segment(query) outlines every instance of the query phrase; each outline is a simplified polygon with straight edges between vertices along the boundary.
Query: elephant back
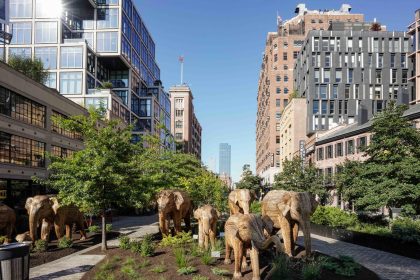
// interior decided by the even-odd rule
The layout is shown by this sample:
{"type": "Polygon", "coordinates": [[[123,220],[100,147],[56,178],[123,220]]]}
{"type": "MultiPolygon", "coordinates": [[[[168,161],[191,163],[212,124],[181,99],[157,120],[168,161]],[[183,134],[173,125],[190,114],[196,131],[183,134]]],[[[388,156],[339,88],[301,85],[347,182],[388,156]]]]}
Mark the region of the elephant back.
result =
{"type": "Polygon", "coordinates": [[[83,216],[78,207],[73,205],[62,205],[58,202],[57,198],[53,197],[51,199],[54,203],[52,208],[57,218],[58,217],[65,217],[65,220],[69,222],[75,222],[79,220],[83,216]]]}
{"type": "Polygon", "coordinates": [[[280,225],[278,217],[281,214],[278,205],[281,201],[283,197],[287,192],[288,191],[278,190],[273,190],[268,192],[264,198],[263,197],[261,208],[262,206],[262,214],[263,216],[267,216],[271,219],[273,223],[275,228],[280,228],[280,225]]]}

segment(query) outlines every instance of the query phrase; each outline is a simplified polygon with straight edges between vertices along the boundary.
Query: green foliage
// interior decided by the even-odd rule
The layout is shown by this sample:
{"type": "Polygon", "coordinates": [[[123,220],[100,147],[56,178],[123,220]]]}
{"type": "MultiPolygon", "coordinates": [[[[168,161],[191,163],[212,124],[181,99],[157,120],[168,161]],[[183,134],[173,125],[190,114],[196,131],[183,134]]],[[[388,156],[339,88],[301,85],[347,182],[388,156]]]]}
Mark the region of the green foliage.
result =
{"type": "Polygon", "coordinates": [[[148,259],[143,259],[142,262],[141,261],[138,265],[138,268],[141,269],[146,267],[150,265],[150,260],[148,259]]]}
{"type": "Polygon", "coordinates": [[[130,244],[130,248],[131,252],[139,254],[141,254],[141,249],[142,245],[141,241],[131,241],[130,244]]]}
{"type": "Polygon", "coordinates": [[[347,229],[359,232],[376,235],[385,236],[391,236],[391,232],[389,228],[384,226],[381,226],[373,224],[362,223],[354,226],[348,227],[347,229]]]}
{"type": "Polygon", "coordinates": [[[0,236],[0,244],[2,244],[7,240],[7,236],[0,236]]]}
{"type": "Polygon", "coordinates": [[[222,237],[216,240],[214,248],[211,249],[215,251],[223,252],[225,248],[225,241],[224,237],[222,237]]]}
{"type": "Polygon", "coordinates": [[[197,268],[196,268],[192,266],[186,266],[188,267],[183,267],[178,269],[177,272],[180,275],[189,275],[194,273],[198,271],[197,268]]]}
{"type": "Polygon", "coordinates": [[[113,84],[111,82],[107,81],[108,82],[103,82],[102,85],[103,88],[106,89],[112,89],[113,88],[113,84]]]}
{"type": "Polygon", "coordinates": [[[92,233],[96,233],[100,232],[100,227],[96,225],[93,225],[88,227],[88,232],[92,233]]]}
{"type": "Polygon", "coordinates": [[[209,280],[209,278],[201,275],[196,275],[192,277],[192,280],[209,280]]]}
{"type": "Polygon", "coordinates": [[[205,251],[201,257],[201,262],[205,265],[211,265],[215,263],[215,259],[211,256],[211,252],[212,251],[208,250],[206,251],[205,251]]]}
{"type": "Polygon", "coordinates": [[[291,191],[304,192],[308,192],[319,195],[320,197],[324,197],[326,194],[326,189],[324,186],[323,178],[319,176],[316,167],[312,164],[302,166],[302,162],[299,156],[295,156],[291,161],[286,159],[283,163],[283,169],[280,173],[275,176],[273,185],[273,189],[287,190],[291,191]]]}
{"type": "Polygon", "coordinates": [[[36,252],[46,252],[48,248],[48,242],[44,240],[40,239],[39,239],[34,242],[34,244],[33,251],[36,252]]]}
{"type": "Polygon", "coordinates": [[[65,236],[61,238],[58,242],[58,248],[71,248],[73,245],[73,241],[70,239],[69,239],[65,236]]]}
{"type": "Polygon", "coordinates": [[[289,279],[290,275],[289,268],[288,269],[289,264],[289,260],[287,256],[283,254],[280,254],[279,256],[274,259],[273,264],[272,275],[271,279],[289,279]]]}
{"type": "Polygon", "coordinates": [[[402,117],[404,111],[407,106],[396,106],[394,102],[390,102],[385,110],[375,116],[373,120],[372,131],[373,132],[371,141],[368,147],[364,149],[365,153],[369,158],[364,162],[346,162],[342,167],[342,172],[336,176],[336,183],[345,200],[354,202],[355,207],[359,210],[376,210],[383,206],[390,207],[403,207],[410,210],[411,214],[420,213],[420,148],[420,131],[416,130],[409,121],[402,117]]]}
{"type": "Polygon", "coordinates": [[[112,224],[106,224],[105,229],[106,232],[111,232],[113,227],[112,228],[112,224]]]}
{"type": "Polygon", "coordinates": [[[162,262],[160,265],[156,265],[155,267],[150,270],[151,271],[157,273],[162,273],[166,271],[167,271],[166,267],[162,262]]]}
{"type": "Polygon", "coordinates": [[[133,258],[129,257],[127,257],[121,268],[121,272],[124,274],[130,279],[136,280],[141,279],[137,272],[135,271],[134,266],[135,262],[133,258]]]}
{"type": "Polygon", "coordinates": [[[112,274],[114,270],[115,270],[117,266],[115,263],[117,261],[113,260],[108,260],[100,266],[98,271],[95,275],[94,279],[97,280],[114,280],[115,278],[113,274],[112,274]]]}
{"type": "Polygon", "coordinates": [[[215,267],[211,269],[212,273],[219,276],[226,276],[230,275],[230,271],[225,269],[217,268],[219,267],[215,267]]]}
{"type": "Polygon", "coordinates": [[[261,202],[257,201],[253,201],[250,206],[250,212],[256,214],[261,214],[261,202]]]}
{"type": "Polygon", "coordinates": [[[190,248],[189,250],[189,254],[194,257],[198,257],[202,256],[204,252],[202,248],[199,247],[197,243],[193,243],[190,248]]]}
{"type": "Polygon", "coordinates": [[[254,175],[250,169],[249,165],[244,165],[243,167],[243,171],[241,176],[241,180],[236,184],[236,188],[239,189],[246,189],[253,190],[257,193],[258,193],[261,187],[261,183],[262,179],[258,175],[254,175]]]}
{"type": "Polygon", "coordinates": [[[160,243],[160,246],[165,247],[177,247],[185,245],[193,242],[192,233],[190,232],[179,232],[178,234],[174,236],[168,235],[164,235],[160,243]]]}
{"type": "Polygon", "coordinates": [[[155,250],[155,246],[153,242],[153,236],[148,234],[148,235],[145,236],[141,243],[140,251],[140,255],[144,257],[148,257],[153,255],[155,250]]]}
{"type": "Polygon", "coordinates": [[[33,60],[30,58],[19,56],[11,56],[8,61],[9,66],[18,71],[21,72],[28,77],[40,83],[44,84],[47,80],[49,75],[47,71],[44,69],[44,65],[40,59],[35,59],[33,60]]]}
{"type": "Polygon", "coordinates": [[[130,249],[131,245],[130,242],[130,238],[127,236],[123,235],[118,238],[119,242],[119,248],[126,250],[130,249]]]}
{"type": "Polygon", "coordinates": [[[173,252],[174,254],[176,263],[178,268],[182,268],[187,267],[189,263],[189,259],[188,256],[187,256],[184,248],[174,248],[173,252]]]}
{"type": "Polygon", "coordinates": [[[351,257],[347,256],[340,255],[338,259],[328,257],[323,260],[321,264],[322,268],[324,268],[334,272],[336,274],[348,277],[353,277],[355,276],[357,271],[360,269],[360,265],[354,262],[354,261],[351,257]]]}
{"type": "Polygon", "coordinates": [[[315,280],[320,278],[321,270],[321,264],[320,264],[316,262],[310,262],[312,263],[305,264],[303,265],[302,270],[302,276],[303,280],[315,280]]]}
{"type": "Polygon", "coordinates": [[[325,225],[333,227],[348,228],[346,227],[356,226],[358,223],[357,215],[354,213],[349,213],[342,210],[338,208],[329,206],[318,206],[316,210],[311,217],[311,222],[318,224],[325,225]]]}
{"type": "Polygon", "coordinates": [[[420,220],[415,220],[408,218],[398,218],[394,220],[393,221],[391,225],[391,231],[394,237],[398,238],[406,242],[416,242],[420,245],[420,220]]]}

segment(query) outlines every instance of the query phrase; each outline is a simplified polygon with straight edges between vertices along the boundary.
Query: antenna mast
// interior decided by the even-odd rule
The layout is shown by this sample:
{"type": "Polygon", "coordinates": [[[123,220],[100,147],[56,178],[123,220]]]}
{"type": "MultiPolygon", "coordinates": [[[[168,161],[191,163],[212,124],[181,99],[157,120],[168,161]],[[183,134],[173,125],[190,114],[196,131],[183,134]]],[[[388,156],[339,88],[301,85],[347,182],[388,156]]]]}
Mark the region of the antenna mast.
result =
{"type": "Polygon", "coordinates": [[[179,59],[181,69],[180,76],[180,80],[182,86],[183,84],[183,70],[184,60],[184,56],[180,56],[179,59]]]}

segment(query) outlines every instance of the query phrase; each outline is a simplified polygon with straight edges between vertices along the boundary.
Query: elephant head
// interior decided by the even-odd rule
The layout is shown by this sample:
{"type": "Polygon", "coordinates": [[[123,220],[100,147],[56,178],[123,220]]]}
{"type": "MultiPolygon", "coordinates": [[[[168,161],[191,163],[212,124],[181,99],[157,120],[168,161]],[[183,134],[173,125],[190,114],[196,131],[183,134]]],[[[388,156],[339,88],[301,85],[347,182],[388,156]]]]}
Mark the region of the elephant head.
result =
{"type": "Polygon", "coordinates": [[[42,225],[41,238],[48,241],[50,228],[52,226],[54,218],[53,203],[50,199],[50,196],[44,195],[38,195],[33,197],[29,197],[26,201],[25,207],[28,212],[29,218],[29,222],[30,236],[34,243],[37,239],[37,229],[39,225],[42,225]]]}
{"type": "Polygon", "coordinates": [[[189,215],[191,206],[191,202],[188,196],[185,192],[181,191],[173,190],[163,190],[158,194],[157,203],[158,204],[159,220],[160,229],[163,234],[168,234],[169,232],[168,223],[167,219],[172,217],[174,219],[174,223],[179,224],[178,229],[180,232],[180,227],[181,219],[185,215],[189,215]]]}
{"type": "Polygon", "coordinates": [[[229,194],[229,204],[231,212],[231,214],[241,213],[245,214],[249,214],[250,205],[252,201],[256,200],[256,195],[254,191],[251,191],[247,189],[236,189],[229,194]]]}
{"type": "Polygon", "coordinates": [[[194,211],[194,218],[198,220],[199,230],[199,246],[207,249],[209,244],[209,238],[213,248],[215,246],[216,226],[218,218],[220,217],[220,213],[215,208],[210,205],[205,205],[194,211]]]}
{"type": "Polygon", "coordinates": [[[310,217],[314,212],[318,205],[318,202],[316,201],[314,196],[307,192],[284,192],[278,204],[277,205],[281,215],[288,220],[296,221],[301,228],[304,235],[304,239],[306,254],[310,256],[311,250],[310,223],[310,217]]]}

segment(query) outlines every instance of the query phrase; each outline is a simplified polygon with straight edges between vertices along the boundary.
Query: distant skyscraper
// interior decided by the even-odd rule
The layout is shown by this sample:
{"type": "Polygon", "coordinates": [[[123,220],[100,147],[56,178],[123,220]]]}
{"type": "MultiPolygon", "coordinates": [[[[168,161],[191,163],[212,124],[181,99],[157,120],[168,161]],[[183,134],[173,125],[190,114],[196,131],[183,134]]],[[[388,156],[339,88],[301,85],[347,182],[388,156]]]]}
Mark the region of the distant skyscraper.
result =
{"type": "Polygon", "coordinates": [[[227,143],[221,143],[219,146],[219,174],[225,174],[229,176],[230,178],[231,174],[231,146],[227,143]]]}

